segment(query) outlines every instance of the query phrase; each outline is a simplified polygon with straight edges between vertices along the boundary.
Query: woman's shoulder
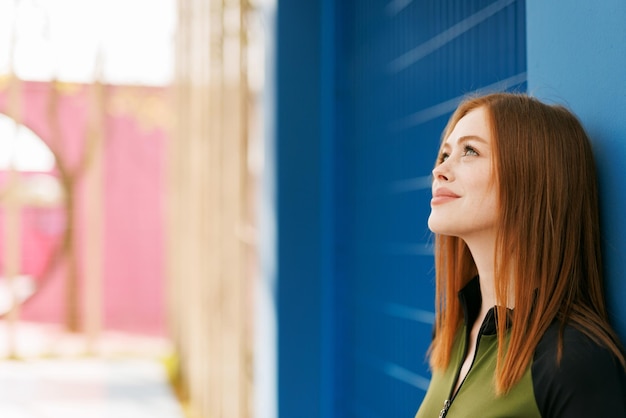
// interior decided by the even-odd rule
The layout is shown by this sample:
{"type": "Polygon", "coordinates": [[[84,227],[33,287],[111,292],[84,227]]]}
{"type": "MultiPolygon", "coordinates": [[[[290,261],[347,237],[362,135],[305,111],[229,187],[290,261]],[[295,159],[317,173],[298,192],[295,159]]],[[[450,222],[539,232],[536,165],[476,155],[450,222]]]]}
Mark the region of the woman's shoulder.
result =
{"type": "Polygon", "coordinates": [[[561,346],[561,361],[568,365],[571,362],[578,366],[580,360],[592,356],[599,362],[610,360],[612,362],[617,361],[609,350],[592,339],[585,333],[578,328],[570,324],[561,325],[558,321],[554,321],[549,327],[540,340],[536,349],[535,356],[535,360],[540,360],[547,361],[557,356],[561,346]],[[563,340],[562,345],[558,344],[562,335],[563,340]]]}
{"type": "Polygon", "coordinates": [[[601,416],[605,413],[614,417],[626,417],[626,373],[618,360],[608,349],[597,343],[580,330],[570,325],[565,325],[561,331],[561,324],[555,322],[548,329],[539,342],[534,355],[531,371],[537,403],[544,417],[578,417],[601,416]],[[559,342],[561,334],[563,338],[561,346],[559,342]]]}

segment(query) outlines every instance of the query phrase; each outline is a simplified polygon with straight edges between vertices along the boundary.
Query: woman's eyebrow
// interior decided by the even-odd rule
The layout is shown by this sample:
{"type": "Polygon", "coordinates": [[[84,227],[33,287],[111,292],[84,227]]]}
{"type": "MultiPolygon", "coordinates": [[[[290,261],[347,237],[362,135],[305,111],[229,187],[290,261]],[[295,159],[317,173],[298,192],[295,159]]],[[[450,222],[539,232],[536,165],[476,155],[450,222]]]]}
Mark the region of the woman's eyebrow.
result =
{"type": "Polygon", "coordinates": [[[480,136],[476,135],[467,135],[465,136],[459,137],[458,141],[456,142],[464,142],[469,140],[473,140],[484,143],[484,144],[488,144],[488,141],[480,136]]]}
{"type": "MultiPolygon", "coordinates": [[[[463,143],[467,141],[472,140],[483,143],[484,144],[489,145],[489,142],[485,139],[477,135],[466,135],[458,138],[457,143],[463,143]]],[[[451,147],[450,142],[451,141],[447,140],[442,144],[441,149],[442,149],[451,147]]]]}

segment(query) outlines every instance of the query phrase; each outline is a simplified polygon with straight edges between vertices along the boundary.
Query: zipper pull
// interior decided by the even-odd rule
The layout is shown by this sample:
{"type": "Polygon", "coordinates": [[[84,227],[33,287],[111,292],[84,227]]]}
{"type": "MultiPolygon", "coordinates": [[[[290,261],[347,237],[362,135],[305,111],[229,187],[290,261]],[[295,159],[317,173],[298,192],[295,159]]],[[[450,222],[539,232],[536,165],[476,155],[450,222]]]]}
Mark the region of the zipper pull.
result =
{"type": "Polygon", "coordinates": [[[443,406],[442,410],[440,411],[439,418],[445,418],[451,403],[449,400],[445,400],[443,406]]]}

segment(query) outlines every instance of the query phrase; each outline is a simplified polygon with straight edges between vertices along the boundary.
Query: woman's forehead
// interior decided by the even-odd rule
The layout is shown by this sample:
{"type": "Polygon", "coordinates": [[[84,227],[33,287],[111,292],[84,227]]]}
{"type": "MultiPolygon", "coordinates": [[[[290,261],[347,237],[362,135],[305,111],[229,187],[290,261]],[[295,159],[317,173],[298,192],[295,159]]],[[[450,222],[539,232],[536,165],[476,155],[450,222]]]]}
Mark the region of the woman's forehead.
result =
{"type": "Polygon", "coordinates": [[[451,145],[470,138],[489,144],[492,142],[491,125],[490,119],[486,109],[483,107],[478,107],[469,111],[458,120],[454,125],[450,127],[449,131],[442,141],[442,147],[447,144],[451,145]]]}

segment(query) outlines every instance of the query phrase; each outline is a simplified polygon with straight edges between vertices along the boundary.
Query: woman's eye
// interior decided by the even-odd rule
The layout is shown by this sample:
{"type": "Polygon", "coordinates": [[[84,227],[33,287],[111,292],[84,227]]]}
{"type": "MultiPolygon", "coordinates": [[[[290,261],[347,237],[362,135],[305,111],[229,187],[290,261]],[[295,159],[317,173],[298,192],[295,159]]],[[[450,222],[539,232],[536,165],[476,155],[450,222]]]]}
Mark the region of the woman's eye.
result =
{"type": "Polygon", "coordinates": [[[447,153],[441,153],[439,159],[439,163],[443,163],[444,162],[449,158],[449,154],[447,153]]]}
{"type": "Polygon", "coordinates": [[[470,146],[465,146],[463,155],[466,156],[477,156],[478,154],[475,149],[470,146]]]}

